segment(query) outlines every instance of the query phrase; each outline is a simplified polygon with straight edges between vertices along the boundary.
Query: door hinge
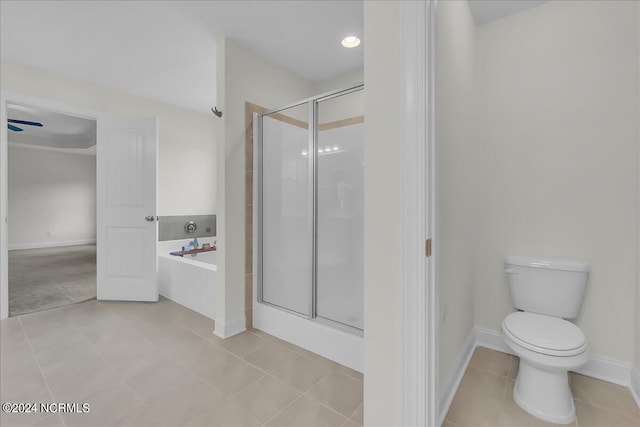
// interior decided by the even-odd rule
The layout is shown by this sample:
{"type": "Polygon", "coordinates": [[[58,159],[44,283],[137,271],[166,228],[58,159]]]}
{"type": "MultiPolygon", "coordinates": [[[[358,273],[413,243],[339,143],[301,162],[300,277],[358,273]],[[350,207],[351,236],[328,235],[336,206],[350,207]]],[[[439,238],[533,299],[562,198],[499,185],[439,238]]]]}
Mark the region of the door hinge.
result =
{"type": "Polygon", "coordinates": [[[430,238],[426,240],[425,245],[425,251],[426,257],[430,257],[432,254],[432,239],[430,238]]]}

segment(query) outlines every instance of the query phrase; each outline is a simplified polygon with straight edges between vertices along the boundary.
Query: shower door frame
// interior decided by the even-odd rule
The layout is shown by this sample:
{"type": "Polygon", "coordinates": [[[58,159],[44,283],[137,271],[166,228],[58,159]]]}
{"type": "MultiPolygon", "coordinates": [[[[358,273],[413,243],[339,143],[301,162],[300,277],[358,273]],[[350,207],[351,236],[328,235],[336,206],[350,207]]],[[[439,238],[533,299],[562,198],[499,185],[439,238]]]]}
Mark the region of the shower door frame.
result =
{"type": "Polygon", "coordinates": [[[352,85],[318,95],[261,113],[254,113],[254,135],[255,139],[254,150],[255,161],[254,192],[257,198],[256,224],[257,240],[255,247],[257,298],[258,302],[312,321],[324,324],[362,337],[364,333],[362,329],[323,317],[317,315],[318,232],[318,157],[317,148],[318,134],[317,123],[319,103],[325,101],[357,92],[364,89],[364,82],[352,85]],[[309,125],[308,132],[308,152],[314,155],[310,155],[309,174],[310,190],[311,196],[308,201],[308,211],[311,217],[309,228],[311,235],[311,269],[309,273],[311,277],[311,286],[309,300],[309,310],[307,316],[295,311],[263,300],[263,226],[262,222],[263,214],[263,130],[263,117],[287,110],[307,104],[309,125]]]}

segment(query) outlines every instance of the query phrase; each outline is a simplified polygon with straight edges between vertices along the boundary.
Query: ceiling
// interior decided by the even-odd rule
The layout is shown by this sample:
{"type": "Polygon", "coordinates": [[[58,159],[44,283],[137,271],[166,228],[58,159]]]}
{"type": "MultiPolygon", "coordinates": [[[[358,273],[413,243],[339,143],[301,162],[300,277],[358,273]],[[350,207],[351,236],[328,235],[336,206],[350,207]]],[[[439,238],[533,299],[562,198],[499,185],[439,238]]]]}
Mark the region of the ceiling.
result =
{"type": "MultiPolygon", "coordinates": [[[[281,66],[311,81],[317,81],[363,66],[364,37],[362,0],[248,1],[23,1],[1,0],[0,5],[0,57],[201,112],[207,112],[216,102],[215,59],[216,39],[222,37],[232,38],[281,66]],[[344,49],[339,42],[347,34],[359,35],[363,43],[355,49],[344,49]]],[[[481,24],[545,3],[539,0],[469,0],[476,23],[481,24]]]]}
{"type": "Polygon", "coordinates": [[[363,45],[354,49],[345,49],[339,43],[346,34],[356,34],[363,40],[363,2],[354,0],[332,1],[39,1],[2,1],[0,5],[0,56],[19,62],[205,113],[215,103],[215,40],[220,37],[232,38],[276,63],[311,81],[317,81],[363,66],[363,45]]]}
{"type": "Polygon", "coordinates": [[[468,0],[471,11],[475,21],[479,25],[517,13],[540,5],[546,3],[551,0],[468,0]]]}
{"type": "Polygon", "coordinates": [[[7,118],[43,123],[43,127],[15,124],[18,128],[23,128],[23,132],[8,131],[9,142],[15,144],[26,144],[30,146],[47,147],[56,149],[77,150],[88,149],[96,145],[96,120],[91,120],[17,105],[7,105],[7,118]]]}

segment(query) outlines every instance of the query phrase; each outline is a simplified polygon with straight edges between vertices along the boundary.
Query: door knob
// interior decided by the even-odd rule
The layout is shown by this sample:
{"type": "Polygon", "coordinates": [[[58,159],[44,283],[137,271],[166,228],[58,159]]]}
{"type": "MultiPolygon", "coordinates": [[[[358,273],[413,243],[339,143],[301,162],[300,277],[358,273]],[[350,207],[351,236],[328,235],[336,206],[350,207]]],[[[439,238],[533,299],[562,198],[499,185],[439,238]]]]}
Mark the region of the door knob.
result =
{"type": "Polygon", "coordinates": [[[145,217],[145,221],[149,222],[153,222],[155,218],[152,214],[151,216],[147,216],[145,217]]]}

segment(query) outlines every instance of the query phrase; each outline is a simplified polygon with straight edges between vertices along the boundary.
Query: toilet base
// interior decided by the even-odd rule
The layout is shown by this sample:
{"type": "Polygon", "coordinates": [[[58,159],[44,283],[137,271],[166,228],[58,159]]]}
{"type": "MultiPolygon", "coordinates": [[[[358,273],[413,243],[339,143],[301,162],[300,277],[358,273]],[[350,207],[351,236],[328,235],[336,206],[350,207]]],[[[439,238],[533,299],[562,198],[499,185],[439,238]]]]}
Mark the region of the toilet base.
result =
{"type": "Polygon", "coordinates": [[[559,424],[571,424],[575,418],[575,408],[572,394],[569,387],[567,370],[543,370],[535,367],[521,357],[519,371],[513,393],[514,400],[525,411],[533,416],[548,422],[559,424]]]}

